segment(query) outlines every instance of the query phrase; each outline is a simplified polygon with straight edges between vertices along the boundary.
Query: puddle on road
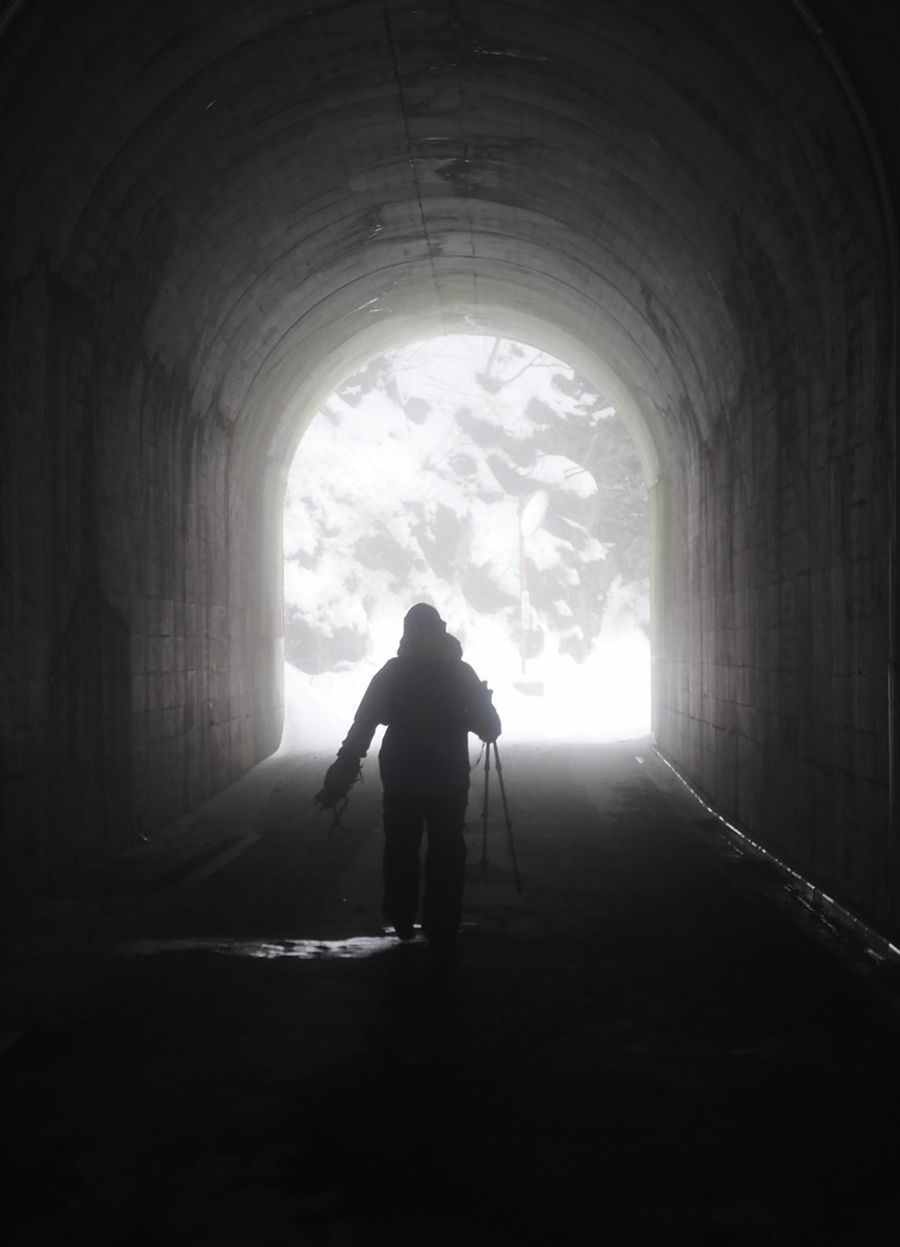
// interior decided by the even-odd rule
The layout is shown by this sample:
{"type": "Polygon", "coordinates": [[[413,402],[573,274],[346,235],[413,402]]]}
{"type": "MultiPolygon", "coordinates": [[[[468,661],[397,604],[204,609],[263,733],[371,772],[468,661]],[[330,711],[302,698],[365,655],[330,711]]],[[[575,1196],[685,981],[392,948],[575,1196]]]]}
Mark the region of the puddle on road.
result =
{"type": "Polygon", "coordinates": [[[149,939],[135,941],[120,947],[119,952],[127,956],[141,956],[183,952],[198,952],[268,960],[286,958],[305,960],[346,959],[360,959],[372,956],[397,946],[398,942],[395,936],[386,934],[379,936],[359,936],[341,940],[249,940],[218,938],[149,939]]]}

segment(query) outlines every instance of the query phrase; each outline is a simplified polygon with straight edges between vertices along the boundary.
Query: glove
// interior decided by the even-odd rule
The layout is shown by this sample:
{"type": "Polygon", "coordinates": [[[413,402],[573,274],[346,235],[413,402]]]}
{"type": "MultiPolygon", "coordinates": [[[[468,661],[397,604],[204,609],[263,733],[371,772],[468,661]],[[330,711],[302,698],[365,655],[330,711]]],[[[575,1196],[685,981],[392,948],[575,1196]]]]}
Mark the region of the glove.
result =
{"type": "Polygon", "coordinates": [[[358,760],[339,756],[326,773],[322,789],[314,796],[314,803],[324,809],[332,809],[344,800],[353,784],[360,776],[360,765],[358,760]]]}
{"type": "Polygon", "coordinates": [[[485,699],[485,705],[480,708],[479,721],[470,727],[480,738],[486,744],[495,744],[498,737],[501,733],[501,722],[493,706],[493,690],[489,688],[486,681],[480,681],[485,699]]]}

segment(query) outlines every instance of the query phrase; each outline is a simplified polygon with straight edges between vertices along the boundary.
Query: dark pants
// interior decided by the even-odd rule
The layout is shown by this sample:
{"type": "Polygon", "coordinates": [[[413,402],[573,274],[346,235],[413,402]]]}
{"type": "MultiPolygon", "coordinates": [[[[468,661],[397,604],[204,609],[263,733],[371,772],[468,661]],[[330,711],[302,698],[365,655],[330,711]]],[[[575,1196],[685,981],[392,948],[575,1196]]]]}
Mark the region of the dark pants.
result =
{"type": "Polygon", "coordinates": [[[429,941],[451,940],[455,937],[460,921],[465,875],[466,846],[463,831],[468,793],[463,790],[446,796],[423,796],[385,793],[383,799],[385,840],[384,863],[384,915],[387,922],[398,927],[413,923],[418,907],[419,877],[419,855],[423,829],[428,828],[422,926],[429,941]]]}

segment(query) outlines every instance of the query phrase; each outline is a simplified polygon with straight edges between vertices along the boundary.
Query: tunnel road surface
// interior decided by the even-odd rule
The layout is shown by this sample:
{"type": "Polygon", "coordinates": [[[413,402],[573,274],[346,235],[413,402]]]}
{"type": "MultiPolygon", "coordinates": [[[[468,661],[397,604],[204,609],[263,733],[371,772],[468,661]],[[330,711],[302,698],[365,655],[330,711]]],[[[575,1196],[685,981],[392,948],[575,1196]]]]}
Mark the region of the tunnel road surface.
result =
{"type": "Polygon", "coordinates": [[[523,887],[515,889],[497,793],[492,804],[486,871],[481,869],[481,774],[473,774],[467,894],[456,975],[449,983],[434,975],[422,939],[404,947],[385,936],[380,917],[380,790],[372,761],[339,827],[311,807],[326,758],[277,755],[196,813],[115,862],[81,876],[76,890],[10,919],[3,975],[7,1048],[0,1063],[8,1244],[337,1244],[508,1247],[518,1244],[882,1244],[898,1226],[896,971],[791,898],[775,868],[737,851],[644,741],[602,746],[508,746],[503,758],[523,887]]]}

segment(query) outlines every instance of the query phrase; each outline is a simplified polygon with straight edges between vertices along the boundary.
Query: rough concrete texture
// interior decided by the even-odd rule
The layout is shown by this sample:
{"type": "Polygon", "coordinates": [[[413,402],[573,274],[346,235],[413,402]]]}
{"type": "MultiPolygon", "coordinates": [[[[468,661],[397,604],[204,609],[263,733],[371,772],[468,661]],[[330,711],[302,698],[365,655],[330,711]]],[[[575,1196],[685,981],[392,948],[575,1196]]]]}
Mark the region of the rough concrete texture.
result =
{"type": "Polygon", "coordinates": [[[656,500],[655,728],[661,746],[725,812],[885,930],[900,930],[898,855],[891,847],[893,696],[888,679],[895,590],[894,218],[889,196],[900,180],[896,114],[897,11],[873,2],[722,4],[714,0],[553,1],[445,0],[237,0],[164,4],[39,1],[8,5],[0,21],[2,396],[6,425],[2,545],[5,793],[4,874],[14,888],[39,887],[179,814],[273,750],[280,732],[280,506],[285,469],[318,399],[364,356],[421,333],[484,328],[540,342],[598,377],[636,430],[656,500]]]}
{"type": "Polygon", "coordinates": [[[455,980],[434,977],[424,945],[379,939],[381,829],[377,782],[356,789],[343,828],[332,833],[310,804],[325,759],[272,758],[170,836],[80,879],[80,888],[37,920],[24,916],[0,980],[19,1038],[0,1063],[0,1135],[8,1145],[4,1221],[9,1247],[58,1243],[165,1244],[487,1247],[587,1243],[668,1247],[671,1243],[873,1247],[891,1241],[900,1205],[890,1133],[898,1109],[897,966],[874,958],[787,896],[780,876],[730,845],[644,743],[638,762],[634,746],[511,748],[503,753],[524,890],[516,894],[501,819],[490,821],[487,873],[479,869],[478,784],[470,836],[470,872],[455,980]],[[322,941],[363,956],[327,957],[322,941]]]}

